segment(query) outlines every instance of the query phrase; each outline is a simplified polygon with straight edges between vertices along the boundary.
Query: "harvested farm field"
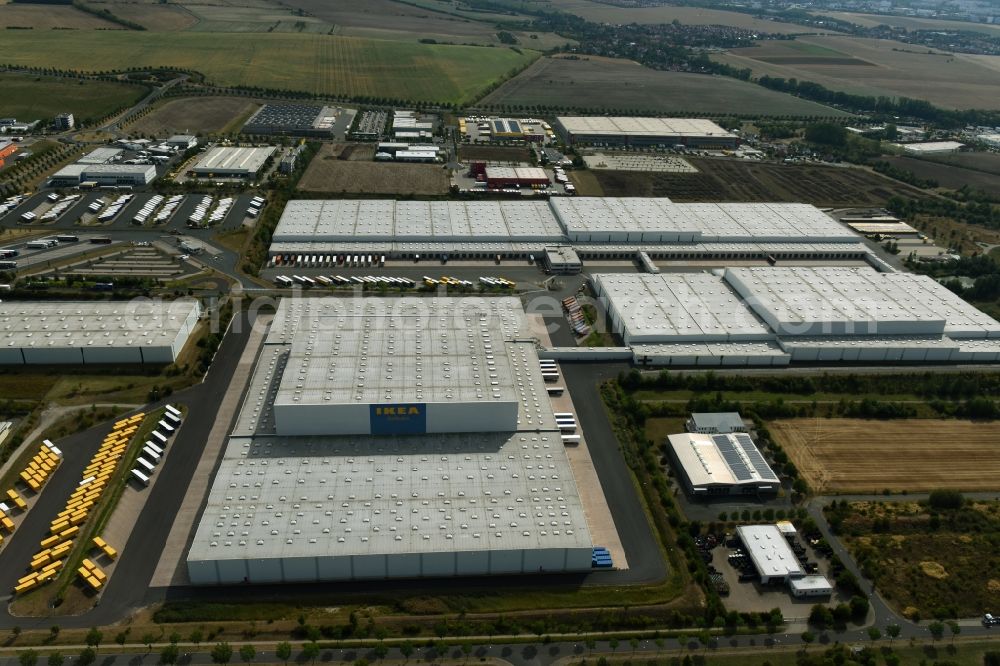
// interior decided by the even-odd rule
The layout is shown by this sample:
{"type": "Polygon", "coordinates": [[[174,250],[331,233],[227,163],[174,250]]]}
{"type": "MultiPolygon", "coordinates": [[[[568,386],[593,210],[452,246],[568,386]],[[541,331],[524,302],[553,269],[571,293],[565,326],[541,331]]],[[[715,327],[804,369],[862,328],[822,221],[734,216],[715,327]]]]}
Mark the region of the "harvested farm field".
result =
{"type": "MultiPolygon", "coordinates": [[[[332,194],[425,195],[443,195],[447,193],[450,185],[447,173],[440,165],[387,163],[366,161],[360,161],[353,155],[355,146],[325,145],[314,158],[297,186],[303,191],[332,194]]],[[[370,150],[370,146],[361,146],[370,150]]]]}
{"type": "Polygon", "coordinates": [[[992,491],[1000,488],[1000,446],[997,441],[997,425],[993,423],[952,420],[912,419],[904,420],[822,419],[775,420],[767,425],[774,440],[782,447],[813,491],[819,493],[872,493],[884,490],[922,492],[944,487],[967,491],[992,491]]]}
{"type": "Polygon", "coordinates": [[[756,77],[764,75],[815,82],[833,90],[872,96],[904,96],[926,100],[941,107],[955,109],[978,108],[994,108],[1000,93],[1000,61],[997,57],[947,53],[890,40],[878,40],[842,35],[810,35],[782,41],[758,42],[758,46],[736,49],[710,56],[715,60],[740,68],[750,68],[756,77]]]}
{"type": "Polygon", "coordinates": [[[482,105],[535,106],[568,109],[598,109],[614,112],[630,111],[657,114],[731,114],[737,111],[744,116],[788,116],[845,117],[849,114],[830,107],[729,77],[689,73],[652,70],[632,61],[584,56],[579,59],[548,57],[540,59],[481,100],[482,105]]]}
{"type": "Polygon", "coordinates": [[[83,29],[124,30],[122,26],[85,12],[72,5],[6,3],[0,5],[0,28],[30,28],[34,30],[65,29],[83,29]]]}
{"type": "Polygon", "coordinates": [[[260,105],[246,98],[234,97],[193,97],[187,98],[172,99],[156,107],[153,111],[139,119],[128,128],[130,132],[157,135],[168,133],[203,133],[207,134],[239,129],[239,120],[245,120],[260,105]]]}
{"type": "Polygon", "coordinates": [[[87,2],[90,6],[100,11],[105,10],[122,19],[141,25],[150,31],[178,31],[188,29],[198,23],[199,19],[185,7],[179,4],[173,4],[146,2],[137,2],[122,0],[115,0],[107,2],[87,2]]]}
{"type": "Polygon", "coordinates": [[[720,158],[685,158],[700,172],[695,174],[626,172],[595,170],[589,172],[592,177],[576,181],[580,195],[593,196],[666,196],[679,202],[716,201],[749,202],[802,202],[820,206],[883,206],[892,195],[920,198],[927,196],[923,191],[862,169],[826,166],[814,164],[772,164],[720,158]]]}
{"type": "Polygon", "coordinates": [[[883,158],[895,167],[911,172],[922,179],[931,179],[937,182],[939,186],[952,189],[959,189],[966,185],[972,189],[980,190],[995,200],[1000,198],[1000,175],[961,167],[953,164],[943,164],[932,161],[909,157],[896,156],[883,158]]]}

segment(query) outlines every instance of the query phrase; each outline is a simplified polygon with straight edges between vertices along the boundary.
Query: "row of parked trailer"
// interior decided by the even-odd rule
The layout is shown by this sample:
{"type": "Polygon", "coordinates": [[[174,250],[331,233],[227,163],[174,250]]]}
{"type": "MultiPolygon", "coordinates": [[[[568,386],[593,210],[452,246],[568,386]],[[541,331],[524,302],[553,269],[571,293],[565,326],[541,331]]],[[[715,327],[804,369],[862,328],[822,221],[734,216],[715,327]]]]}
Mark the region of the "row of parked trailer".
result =
{"type": "Polygon", "coordinates": [[[305,276],[295,275],[289,276],[279,275],[275,277],[275,282],[280,286],[289,288],[298,285],[306,287],[360,285],[368,284],[375,285],[381,284],[409,288],[416,286],[415,281],[401,277],[377,276],[355,276],[347,277],[338,275],[324,276],[305,276]]]}
{"type": "Polygon", "coordinates": [[[216,207],[209,216],[209,224],[215,224],[221,222],[228,213],[234,202],[233,197],[227,197],[220,199],[216,207]]]}
{"type": "Polygon", "coordinates": [[[555,382],[559,381],[560,376],[556,362],[552,360],[540,359],[539,363],[542,376],[544,381],[549,382],[555,382]]]}
{"type": "Polygon", "coordinates": [[[0,205],[0,219],[9,212],[21,204],[27,197],[27,195],[14,195],[4,200],[0,205]]]}
{"type": "Polygon", "coordinates": [[[145,487],[149,485],[150,479],[161,460],[170,439],[182,423],[181,411],[171,405],[166,405],[163,419],[158,422],[157,427],[150,435],[149,439],[145,442],[141,455],[137,458],[135,468],[131,470],[131,478],[145,487]]]}
{"type": "Polygon", "coordinates": [[[384,267],[386,259],[385,255],[306,255],[285,254],[274,256],[269,263],[273,266],[304,267],[326,267],[333,266],[354,267],[384,267]]]}
{"type": "Polygon", "coordinates": [[[40,221],[44,222],[55,221],[60,217],[81,198],[81,194],[72,194],[65,197],[53,206],[45,213],[41,216],[40,221]]]}
{"type": "Polygon", "coordinates": [[[256,196],[251,199],[246,215],[252,218],[254,218],[258,216],[260,212],[266,204],[266,199],[260,196],[256,196]]]}
{"type": "Polygon", "coordinates": [[[162,224],[172,217],[176,209],[184,199],[184,195],[174,195],[167,199],[162,208],[156,214],[154,218],[154,224],[162,224]]]}
{"type": "Polygon", "coordinates": [[[103,223],[113,220],[130,201],[134,198],[134,194],[125,194],[118,197],[105,209],[97,217],[98,221],[103,223]]]}
{"type": "Polygon", "coordinates": [[[562,300],[562,305],[565,312],[575,333],[580,337],[588,336],[591,332],[591,328],[587,323],[583,314],[582,308],[575,296],[571,296],[562,300]]]}
{"type": "Polygon", "coordinates": [[[203,197],[200,202],[196,205],[195,209],[189,217],[187,222],[191,225],[200,226],[202,222],[205,218],[215,198],[209,195],[203,197]]]}
{"type": "Polygon", "coordinates": [[[164,200],[164,196],[160,195],[155,195],[148,200],[133,218],[132,223],[139,225],[144,225],[164,200]]]}
{"type": "Polygon", "coordinates": [[[576,434],[577,428],[577,422],[574,414],[570,412],[556,412],[554,415],[558,429],[560,430],[562,440],[565,445],[575,445],[580,443],[580,435],[576,434]]]}

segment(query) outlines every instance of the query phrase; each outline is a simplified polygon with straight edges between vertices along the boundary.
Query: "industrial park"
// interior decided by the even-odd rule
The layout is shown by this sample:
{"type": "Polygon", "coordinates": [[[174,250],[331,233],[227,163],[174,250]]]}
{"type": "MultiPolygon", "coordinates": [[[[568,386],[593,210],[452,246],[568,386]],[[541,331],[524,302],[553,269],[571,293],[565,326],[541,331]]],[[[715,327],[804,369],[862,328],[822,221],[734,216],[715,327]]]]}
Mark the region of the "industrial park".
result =
{"type": "MultiPolygon", "coordinates": [[[[808,169],[760,138],[762,127],[711,117],[440,107],[288,96],[262,90],[240,97],[214,131],[155,117],[188,97],[138,102],[86,143],[66,117],[0,146],[0,168],[28,174],[0,203],[0,452],[0,585],[9,588],[0,624],[24,623],[26,637],[61,622],[67,632],[114,628],[123,656],[148,645],[162,663],[232,660],[232,640],[247,664],[288,662],[285,639],[304,641],[299,661],[408,660],[416,640],[431,664],[469,658],[519,664],[582,663],[586,651],[612,661],[621,638],[653,663],[665,644],[679,661],[699,645],[751,656],[765,646],[781,657],[806,658],[833,644],[859,645],[898,630],[913,652],[935,622],[955,622],[974,644],[988,644],[996,606],[994,563],[974,572],[940,545],[946,540],[981,552],[992,533],[1000,458],[995,443],[1000,330],[987,276],[948,271],[988,258],[1000,240],[969,249],[924,198],[897,202],[914,187],[880,176],[868,191],[803,197],[798,176],[820,168],[830,183],[859,170],[810,157],[808,169]],[[763,182],[758,166],[783,174],[773,196],[740,195],[763,182]],[[953,570],[975,590],[964,597],[942,584],[953,570]],[[31,147],[63,153],[36,168],[31,147]],[[551,651],[526,656],[525,645],[541,636],[551,651]]],[[[946,141],[902,143],[898,154],[954,156],[946,141]]]]}

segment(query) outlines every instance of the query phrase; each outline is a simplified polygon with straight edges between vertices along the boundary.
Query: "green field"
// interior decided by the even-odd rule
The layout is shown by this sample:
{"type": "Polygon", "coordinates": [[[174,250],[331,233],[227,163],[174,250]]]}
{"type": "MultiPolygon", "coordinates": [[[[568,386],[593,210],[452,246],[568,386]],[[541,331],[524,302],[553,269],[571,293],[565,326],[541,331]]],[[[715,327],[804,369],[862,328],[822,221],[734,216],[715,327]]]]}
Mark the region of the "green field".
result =
{"type": "Polygon", "coordinates": [[[4,90],[0,98],[0,116],[31,119],[52,117],[62,112],[70,111],[80,120],[99,119],[123,106],[134,103],[146,93],[147,89],[142,86],[100,81],[84,81],[45,77],[38,77],[13,74],[0,74],[0,89],[4,90]]]}
{"type": "Polygon", "coordinates": [[[536,52],[497,48],[434,45],[310,34],[266,33],[250,37],[234,33],[179,32],[154,34],[128,31],[61,32],[58,41],[36,31],[1,31],[0,50],[9,64],[93,70],[112,70],[127,66],[172,66],[203,72],[207,82],[224,86],[253,86],[311,92],[326,95],[383,97],[418,101],[461,102],[470,100],[492,82],[538,57],[536,52]]]}

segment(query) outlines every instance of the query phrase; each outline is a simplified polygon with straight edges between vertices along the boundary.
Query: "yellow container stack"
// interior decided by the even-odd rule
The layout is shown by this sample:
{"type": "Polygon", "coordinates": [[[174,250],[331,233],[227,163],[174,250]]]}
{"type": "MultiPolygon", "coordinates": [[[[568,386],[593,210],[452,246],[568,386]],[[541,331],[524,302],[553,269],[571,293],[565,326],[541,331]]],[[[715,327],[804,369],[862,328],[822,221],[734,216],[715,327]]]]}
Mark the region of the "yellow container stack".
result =
{"type": "MultiPolygon", "coordinates": [[[[63,565],[83,524],[103,493],[119,461],[123,457],[131,437],[136,433],[145,414],[139,413],[115,423],[113,429],[106,437],[84,471],[82,480],[69,498],[65,507],[51,523],[49,536],[41,541],[41,549],[33,558],[30,566],[32,573],[20,579],[14,593],[25,592],[53,579],[63,565]]],[[[78,571],[85,583],[95,590],[101,589],[108,577],[88,559],[78,571]],[[87,576],[82,574],[86,568],[87,576]]],[[[118,554],[102,540],[103,547],[93,542],[112,558],[118,554]]]]}

